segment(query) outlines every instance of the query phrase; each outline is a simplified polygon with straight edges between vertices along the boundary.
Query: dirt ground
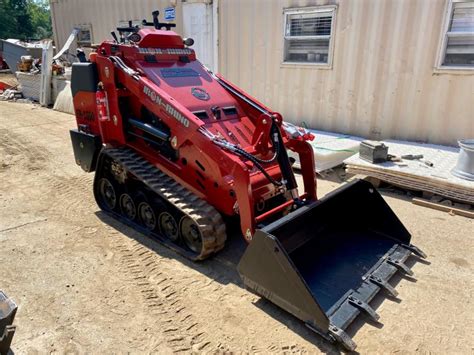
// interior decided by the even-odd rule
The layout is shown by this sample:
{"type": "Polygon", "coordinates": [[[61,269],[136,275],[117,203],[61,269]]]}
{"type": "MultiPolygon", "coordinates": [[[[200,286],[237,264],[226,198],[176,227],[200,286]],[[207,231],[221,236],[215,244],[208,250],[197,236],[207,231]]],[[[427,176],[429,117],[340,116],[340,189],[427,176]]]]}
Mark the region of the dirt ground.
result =
{"type": "MultiPolygon", "coordinates": [[[[235,263],[242,251],[241,241],[234,238],[221,255],[201,263],[191,263],[166,248],[102,214],[94,202],[92,191],[92,175],[84,173],[74,162],[68,130],[75,126],[74,117],[28,104],[0,102],[0,288],[16,301],[19,307],[16,319],[17,330],[12,347],[14,353],[84,353],[202,352],[297,353],[340,352],[337,348],[324,341],[290,315],[245,290],[235,270],[235,263]]],[[[474,220],[414,205],[401,197],[386,195],[386,200],[413,235],[413,242],[428,254],[427,263],[413,261],[416,281],[400,278],[398,282],[399,300],[377,300],[382,326],[357,321],[349,331],[361,353],[474,353],[473,267],[474,220]]],[[[340,184],[320,179],[318,189],[321,196],[340,184]]]]}

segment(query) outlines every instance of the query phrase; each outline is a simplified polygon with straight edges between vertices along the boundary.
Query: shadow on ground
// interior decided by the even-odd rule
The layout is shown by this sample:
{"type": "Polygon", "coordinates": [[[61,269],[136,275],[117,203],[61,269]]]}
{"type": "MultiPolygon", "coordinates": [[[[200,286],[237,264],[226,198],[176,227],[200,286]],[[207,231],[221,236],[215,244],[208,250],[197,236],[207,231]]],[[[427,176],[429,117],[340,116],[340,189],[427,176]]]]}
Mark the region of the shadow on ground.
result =
{"type": "MultiPolygon", "coordinates": [[[[217,256],[202,262],[193,262],[165,247],[155,239],[136,230],[101,211],[95,212],[98,218],[121,233],[141,244],[164,258],[174,259],[210,278],[222,284],[232,283],[242,288],[245,288],[237,272],[237,265],[246,248],[246,244],[238,232],[231,233],[228,237],[225,248],[217,256]]],[[[332,344],[305,326],[302,322],[265,299],[261,298],[254,305],[296,333],[307,341],[315,345],[321,351],[325,353],[340,353],[342,349],[332,344]]],[[[382,323],[374,322],[361,313],[345,332],[352,338],[362,326],[372,326],[378,328],[383,327],[382,323]]],[[[397,298],[387,297],[382,290],[370,303],[373,309],[377,309],[386,298],[397,303],[402,302],[397,298]]],[[[404,278],[412,282],[417,282],[414,278],[397,274],[390,279],[390,284],[394,287],[404,278]]],[[[407,266],[411,268],[419,258],[412,256],[406,262],[407,266]]],[[[239,231],[238,227],[229,222],[228,230],[239,231]]]]}
{"type": "MultiPolygon", "coordinates": [[[[231,283],[245,289],[245,287],[237,271],[237,265],[246,248],[246,244],[242,237],[237,233],[231,234],[226,241],[226,247],[217,255],[204,261],[198,262],[191,261],[163,245],[157,240],[142,233],[119,221],[102,211],[97,211],[96,216],[103,222],[129,238],[138,242],[150,250],[165,258],[174,259],[210,278],[217,282],[225,285],[231,283]]],[[[284,311],[265,299],[261,298],[254,305],[275,319],[282,323],[300,336],[317,347],[321,352],[333,354],[337,354],[342,353],[340,349],[312,331],[296,318],[284,311]]]]}

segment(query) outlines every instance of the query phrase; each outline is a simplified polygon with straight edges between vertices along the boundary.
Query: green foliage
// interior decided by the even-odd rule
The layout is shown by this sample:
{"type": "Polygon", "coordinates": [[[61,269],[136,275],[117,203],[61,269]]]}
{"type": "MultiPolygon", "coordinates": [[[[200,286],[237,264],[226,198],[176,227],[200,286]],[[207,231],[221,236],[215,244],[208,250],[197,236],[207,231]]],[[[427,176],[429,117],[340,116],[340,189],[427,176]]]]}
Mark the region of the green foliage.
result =
{"type": "Polygon", "coordinates": [[[9,0],[0,0],[0,38],[7,38],[14,37],[17,27],[17,23],[15,18],[14,13],[9,0]]]}
{"type": "Polygon", "coordinates": [[[48,38],[52,38],[52,32],[51,15],[49,7],[49,4],[47,0],[31,1],[29,1],[28,11],[32,25],[35,30],[34,37],[40,39],[48,38]]]}
{"type": "Polygon", "coordinates": [[[51,19],[48,0],[0,0],[0,38],[15,38],[24,40],[29,39],[37,39],[52,38],[52,32],[51,19]]]}

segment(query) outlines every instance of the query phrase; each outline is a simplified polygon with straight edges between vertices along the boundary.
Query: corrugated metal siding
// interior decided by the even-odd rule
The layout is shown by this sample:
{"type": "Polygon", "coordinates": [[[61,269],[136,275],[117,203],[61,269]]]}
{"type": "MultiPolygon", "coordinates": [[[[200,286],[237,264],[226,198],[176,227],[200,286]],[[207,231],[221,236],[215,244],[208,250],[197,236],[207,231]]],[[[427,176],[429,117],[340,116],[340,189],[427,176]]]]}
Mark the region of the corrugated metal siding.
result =
{"type": "Polygon", "coordinates": [[[92,24],[92,39],[94,43],[99,43],[106,39],[112,39],[110,32],[116,29],[119,21],[138,20],[143,20],[145,17],[148,21],[152,20],[152,11],[156,10],[160,10],[160,20],[164,21],[162,11],[176,3],[176,31],[180,33],[182,28],[181,5],[181,1],[165,0],[76,0],[51,0],[51,8],[53,20],[53,30],[55,34],[56,46],[61,48],[74,27],[79,25],[92,24]]]}
{"type": "Polygon", "coordinates": [[[446,10],[446,0],[335,0],[331,1],[301,0],[219,0],[219,66],[222,74],[274,109],[282,113],[287,120],[300,124],[304,121],[309,127],[359,135],[379,139],[394,138],[456,145],[456,140],[462,138],[474,138],[474,75],[436,74],[433,70],[435,63],[446,10]],[[309,67],[281,65],[283,54],[283,8],[323,5],[337,4],[333,65],[332,69],[320,69],[309,67]]]}

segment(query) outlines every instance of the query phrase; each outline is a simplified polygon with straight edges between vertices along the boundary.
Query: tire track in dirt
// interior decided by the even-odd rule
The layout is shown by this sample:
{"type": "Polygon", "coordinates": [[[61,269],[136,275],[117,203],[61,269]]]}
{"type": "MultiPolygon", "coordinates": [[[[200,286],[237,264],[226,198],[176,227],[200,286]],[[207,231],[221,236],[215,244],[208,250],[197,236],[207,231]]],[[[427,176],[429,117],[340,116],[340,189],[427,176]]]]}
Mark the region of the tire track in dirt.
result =
{"type": "MultiPolygon", "coordinates": [[[[123,238],[114,238],[114,248],[118,253],[120,261],[120,267],[128,277],[131,282],[139,289],[143,296],[145,302],[151,313],[157,316],[156,318],[159,323],[168,346],[175,352],[208,351],[216,351],[216,345],[205,331],[205,327],[192,313],[186,306],[181,295],[181,284],[175,275],[171,275],[161,267],[167,261],[138,241],[132,240],[123,240],[123,238]]],[[[141,236],[138,238],[146,238],[141,236]]]]}
{"type": "MultiPolygon", "coordinates": [[[[205,274],[200,275],[178,268],[168,256],[174,253],[165,249],[163,257],[154,250],[158,243],[135,231],[126,238],[117,231],[109,233],[113,240],[113,247],[119,261],[119,266],[128,280],[139,289],[147,306],[156,318],[166,340],[167,345],[176,352],[193,352],[230,353],[237,352],[266,354],[271,353],[304,353],[310,350],[296,342],[287,343],[283,340],[273,339],[266,334],[267,344],[262,344],[259,335],[255,335],[255,343],[250,339],[246,340],[247,344],[242,344],[241,339],[235,338],[230,329],[214,329],[213,317],[225,311],[223,304],[235,304],[235,310],[239,309],[239,304],[243,303],[251,305],[258,297],[242,289],[235,292],[230,292],[218,281],[228,276],[222,276],[214,267],[221,268],[211,262],[200,267],[206,268],[205,274]]],[[[265,328],[265,320],[259,320],[259,331],[265,328]]],[[[244,323],[250,320],[247,316],[240,319],[244,323]]],[[[281,324],[282,329],[287,327],[281,324]]]]}
{"type": "Polygon", "coordinates": [[[36,174],[47,174],[42,181],[43,186],[49,187],[50,192],[55,198],[55,203],[47,206],[47,210],[67,221],[77,222],[77,215],[82,212],[87,213],[92,210],[95,203],[93,198],[83,198],[92,191],[93,175],[83,173],[78,171],[80,175],[74,176],[68,176],[67,172],[61,171],[62,176],[57,174],[53,173],[51,167],[57,165],[54,160],[54,156],[44,147],[35,142],[28,141],[11,131],[0,129],[0,172],[15,167],[20,167],[36,174]]]}
{"type": "MultiPolygon", "coordinates": [[[[259,313],[263,311],[253,309],[253,305],[248,309],[243,309],[242,306],[250,306],[261,298],[243,288],[243,286],[240,281],[229,275],[233,274],[232,266],[222,264],[215,260],[211,259],[206,261],[206,276],[198,277],[194,276],[190,276],[188,282],[182,288],[182,293],[189,296],[194,294],[197,299],[205,298],[215,303],[216,307],[210,311],[215,312],[225,312],[225,305],[233,305],[242,312],[248,311],[259,313]],[[222,285],[229,282],[240,286],[229,291],[222,285]]],[[[249,332],[249,344],[244,345],[239,342],[232,341],[231,344],[225,345],[219,344],[218,350],[225,352],[240,352],[256,354],[280,353],[289,354],[300,354],[310,352],[308,348],[301,345],[296,342],[292,342],[288,343],[280,339],[275,339],[264,330],[260,337],[259,331],[269,326],[265,319],[258,316],[253,317],[253,314],[249,314],[248,318],[243,316],[240,321],[245,322],[249,320],[255,326],[253,327],[260,330],[253,334],[249,332]]],[[[283,329],[287,327],[282,323],[276,327],[283,329]]]]}
{"type": "Polygon", "coordinates": [[[96,207],[96,205],[92,195],[93,181],[93,176],[85,173],[78,176],[66,177],[60,177],[52,175],[49,182],[53,193],[55,197],[56,203],[50,207],[50,211],[59,216],[66,221],[77,222],[77,216],[80,214],[92,214],[96,207]]]}
{"type": "Polygon", "coordinates": [[[5,129],[0,129],[0,150],[2,153],[0,156],[0,171],[5,170],[19,163],[23,160],[27,160],[25,166],[30,171],[41,170],[46,164],[48,157],[48,151],[43,147],[39,147],[31,142],[27,142],[21,137],[5,129]]]}

